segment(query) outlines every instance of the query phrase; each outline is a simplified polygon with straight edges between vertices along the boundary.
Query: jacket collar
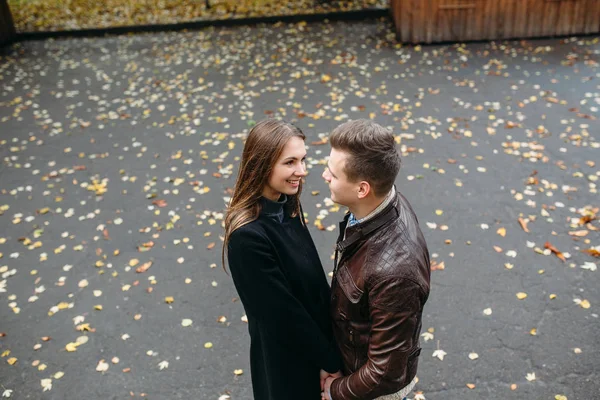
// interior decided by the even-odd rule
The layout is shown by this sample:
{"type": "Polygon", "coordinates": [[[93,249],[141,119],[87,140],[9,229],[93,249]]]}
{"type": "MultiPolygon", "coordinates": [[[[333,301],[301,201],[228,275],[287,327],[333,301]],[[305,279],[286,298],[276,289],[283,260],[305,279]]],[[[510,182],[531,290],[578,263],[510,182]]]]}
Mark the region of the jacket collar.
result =
{"type": "Polygon", "coordinates": [[[362,239],[367,237],[372,233],[391,220],[398,218],[400,216],[400,212],[398,198],[398,193],[396,193],[395,198],[379,213],[364,223],[360,223],[346,228],[349,217],[348,213],[340,224],[340,235],[336,247],[336,251],[342,252],[362,239]]]}

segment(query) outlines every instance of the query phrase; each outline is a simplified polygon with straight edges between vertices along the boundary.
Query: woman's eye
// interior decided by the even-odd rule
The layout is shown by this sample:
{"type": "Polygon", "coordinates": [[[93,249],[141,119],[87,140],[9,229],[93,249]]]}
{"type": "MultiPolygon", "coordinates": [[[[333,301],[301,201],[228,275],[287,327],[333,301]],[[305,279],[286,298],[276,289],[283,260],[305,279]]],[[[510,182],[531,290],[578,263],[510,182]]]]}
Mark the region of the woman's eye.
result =
{"type": "Polygon", "coordinates": [[[294,161],[292,160],[289,161],[284,164],[288,165],[292,165],[294,161]]]}

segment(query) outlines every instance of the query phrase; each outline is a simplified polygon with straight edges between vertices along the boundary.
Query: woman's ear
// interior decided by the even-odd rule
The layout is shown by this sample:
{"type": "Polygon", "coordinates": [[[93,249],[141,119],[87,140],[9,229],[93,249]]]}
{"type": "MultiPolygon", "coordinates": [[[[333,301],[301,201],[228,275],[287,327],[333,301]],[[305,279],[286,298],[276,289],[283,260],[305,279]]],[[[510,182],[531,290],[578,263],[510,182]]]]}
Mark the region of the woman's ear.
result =
{"type": "Polygon", "coordinates": [[[371,191],[370,184],[366,181],[360,181],[359,186],[357,194],[358,198],[361,199],[365,198],[369,195],[371,191]]]}

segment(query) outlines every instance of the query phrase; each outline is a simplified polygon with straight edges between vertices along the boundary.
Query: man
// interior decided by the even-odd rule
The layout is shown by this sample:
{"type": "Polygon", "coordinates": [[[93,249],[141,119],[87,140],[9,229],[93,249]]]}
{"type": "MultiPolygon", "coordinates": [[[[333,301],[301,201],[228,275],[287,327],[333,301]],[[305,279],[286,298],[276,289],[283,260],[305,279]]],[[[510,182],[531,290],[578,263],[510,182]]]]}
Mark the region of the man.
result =
{"type": "Polygon", "coordinates": [[[391,132],[370,120],[355,120],[340,125],[330,135],[331,152],[327,168],[322,176],[330,186],[332,200],[349,208],[349,212],[340,224],[340,234],[337,241],[331,304],[334,334],[344,362],[344,377],[328,376],[324,381],[322,398],[335,400],[404,399],[412,390],[416,382],[422,312],[429,294],[430,282],[430,270],[429,253],[415,214],[407,200],[393,186],[400,167],[400,157],[391,132]]]}

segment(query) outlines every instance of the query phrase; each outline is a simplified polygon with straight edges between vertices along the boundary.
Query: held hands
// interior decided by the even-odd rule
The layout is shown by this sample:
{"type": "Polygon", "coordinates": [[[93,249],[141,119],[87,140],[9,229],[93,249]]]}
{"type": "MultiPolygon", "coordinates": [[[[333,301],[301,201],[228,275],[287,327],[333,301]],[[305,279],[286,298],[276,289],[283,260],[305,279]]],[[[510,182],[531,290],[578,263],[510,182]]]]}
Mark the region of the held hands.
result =
{"type": "Polygon", "coordinates": [[[341,372],[337,370],[337,372],[332,374],[321,369],[320,374],[320,381],[322,393],[322,400],[331,400],[330,395],[329,397],[330,392],[330,388],[331,384],[334,380],[343,376],[341,372]]]}

